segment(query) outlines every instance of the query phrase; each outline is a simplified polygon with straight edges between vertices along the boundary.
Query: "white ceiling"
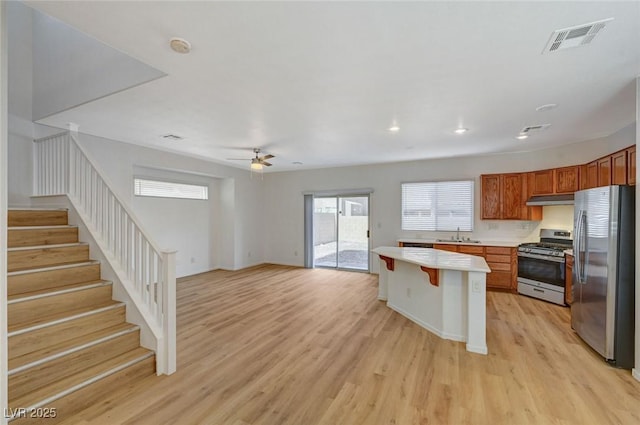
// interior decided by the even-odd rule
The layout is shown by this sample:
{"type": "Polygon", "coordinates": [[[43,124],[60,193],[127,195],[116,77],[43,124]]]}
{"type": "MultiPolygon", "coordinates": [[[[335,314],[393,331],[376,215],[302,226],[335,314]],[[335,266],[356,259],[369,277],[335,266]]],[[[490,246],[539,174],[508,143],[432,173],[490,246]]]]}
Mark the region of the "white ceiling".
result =
{"type": "MultiPolygon", "coordinates": [[[[84,2],[28,1],[28,5],[57,18],[169,75],[168,76],[49,117],[42,122],[60,127],[71,121],[80,125],[81,131],[117,140],[219,160],[231,157],[252,157],[251,147],[260,147],[274,155],[272,171],[531,150],[592,139],[610,134],[635,121],[635,78],[640,75],[640,2],[282,2],[84,2]],[[541,55],[553,30],[607,18],[615,18],[589,45],[541,55]],[[188,56],[172,52],[167,42],[175,36],[189,40],[194,48],[188,56]],[[523,141],[514,139],[524,126],[550,123],[552,127],[523,141]],[[557,102],[557,109],[536,113],[536,106],[557,102]],[[182,141],[168,141],[160,136],[170,133],[185,137],[182,141]],[[459,126],[470,128],[464,136],[452,133],[459,126]],[[395,134],[388,130],[394,120],[401,129],[395,134]]],[[[233,162],[229,165],[248,167],[248,162],[233,162]]]]}

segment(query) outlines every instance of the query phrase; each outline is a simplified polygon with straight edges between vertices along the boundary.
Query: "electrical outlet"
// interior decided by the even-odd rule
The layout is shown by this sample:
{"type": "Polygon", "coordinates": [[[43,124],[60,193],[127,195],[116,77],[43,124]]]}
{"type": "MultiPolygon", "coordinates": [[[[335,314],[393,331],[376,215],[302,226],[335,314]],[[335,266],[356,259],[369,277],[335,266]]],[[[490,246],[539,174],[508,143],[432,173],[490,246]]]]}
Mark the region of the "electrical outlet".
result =
{"type": "Polygon", "coordinates": [[[296,251],[298,250],[294,251],[294,256],[298,256],[298,251],[296,251]]]}
{"type": "Polygon", "coordinates": [[[250,250],[248,253],[248,257],[250,258],[252,254],[250,250]]]}
{"type": "Polygon", "coordinates": [[[194,264],[196,262],[195,257],[191,257],[190,260],[191,264],[194,264]]]}
{"type": "Polygon", "coordinates": [[[411,288],[407,288],[406,291],[407,297],[410,298],[411,298],[411,288]]]}

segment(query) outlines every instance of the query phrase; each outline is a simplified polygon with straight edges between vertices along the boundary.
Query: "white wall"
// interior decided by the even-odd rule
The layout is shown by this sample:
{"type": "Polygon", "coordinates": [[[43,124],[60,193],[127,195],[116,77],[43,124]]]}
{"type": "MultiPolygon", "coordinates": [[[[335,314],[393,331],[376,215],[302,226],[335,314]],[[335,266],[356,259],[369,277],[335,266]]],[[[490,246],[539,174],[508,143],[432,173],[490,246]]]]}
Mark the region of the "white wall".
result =
{"type": "Polygon", "coordinates": [[[206,185],[209,191],[209,200],[200,200],[134,196],[132,206],[134,212],[141,217],[145,217],[144,225],[146,229],[154,235],[156,243],[162,248],[169,247],[178,251],[176,255],[176,276],[181,277],[195,274],[218,268],[219,261],[213,247],[217,238],[219,238],[219,232],[215,225],[220,219],[215,212],[218,208],[219,198],[219,185],[216,179],[204,176],[134,166],[134,175],[142,177],[182,183],[206,185]]]}
{"type": "MultiPolygon", "coordinates": [[[[394,245],[399,237],[450,237],[452,232],[407,232],[401,230],[400,204],[401,200],[400,183],[410,181],[461,179],[475,179],[475,199],[480,200],[480,188],[479,175],[487,173],[495,173],[529,171],[583,163],[633,144],[635,140],[635,123],[609,137],[543,151],[523,153],[418,161],[412,162],[275,173],[266,175],[266,221],[269,225],[265,234],[265,257],[267,262],[303,266],[304,239],[303,226],[303,191],[342,190],[366,187],[372,188],[370,212],[371,220],[371,246],[394,245]]],[[[463,233],[475,239],[494,240],[510,239],[536,240],[540,227],[572,227],[572,207],[544,209],[547,215],[542,222],[480,220],[479,200],[475,206],[475,224],[473,233],[463,233]]],[[[372,270],[377,271],[379,262],[373,261],[372,270]]]]}
{"type": "Polygon", "coordinates": [[[8,176],[9,186],[8,201],[10,206],[28,206],[30,201],[28,197],[31,193],[32,169],[31,152],[33,137],[32,110],[32,26],[32,18],[31,9],[18,2],[6,2],[8,42],[8,78],[10,82],[8,86],[8,125],[9,129],[8,142],[8,154],[12,159],[8,164],[8,176]]]}
{"type": "Polygon", "coordinates": [[[165,248],[185,250],[179,256],[185,256],[180,269],[185,273],[195,273],[213,268],[238,269],[265,262],[260,230],[263,226],[263,189],[265,181],[251,176],[248,170],[230,167],[194,158],[106,139],[80,133],[80,142],[113,184],[113,190],[126,202],[133,206],[133,210],[153,238],[165,248]],[[214,220],[209,226],[208,234],[195,243],[191,238],[198,227],[189,221],[204,223],[206,219],[204,211],[197,209],[192,210],[175,200],[166,202],[168,218],[157,217],[164,212],[156,208],[161,202],[136,199],[133,194],[133,178],[136,169],[153,170],[162,175],[190,174],[194,180],[200,178],[210,182],[215,179],[217,183],[214,188],[216,197],[208,207],[209,217],[214,220]],[[209,252],[205,257],[199,257],[196,251],[207,244],[209,252]],[[169,232],[161,225],[169,221],[179,226],[169,232]],[[191,257],[198,260],[192,266],[191,257]]]}

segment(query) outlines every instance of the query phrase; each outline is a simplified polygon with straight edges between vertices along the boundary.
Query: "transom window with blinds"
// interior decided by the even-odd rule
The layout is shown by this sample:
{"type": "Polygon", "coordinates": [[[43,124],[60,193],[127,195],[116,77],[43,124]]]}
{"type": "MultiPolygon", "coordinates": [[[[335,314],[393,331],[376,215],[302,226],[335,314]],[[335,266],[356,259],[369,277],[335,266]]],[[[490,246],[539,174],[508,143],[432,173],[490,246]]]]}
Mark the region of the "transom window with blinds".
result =
{"type": "Polygon", "coordinates": [[[208,186],[204,185],[190,184],[172,182],[134,177],[134,195],[138,196],[149,197],[175,198],[182,199],[208,200],[208,186]]]}
{"type": "Polygon", "coordinates": [[[443,231],[456,231],[459,227],[461,231],[473,231],[474,180],[469,180],[463,181],[451,181],[402,183],[402,230],[443,231]]]}

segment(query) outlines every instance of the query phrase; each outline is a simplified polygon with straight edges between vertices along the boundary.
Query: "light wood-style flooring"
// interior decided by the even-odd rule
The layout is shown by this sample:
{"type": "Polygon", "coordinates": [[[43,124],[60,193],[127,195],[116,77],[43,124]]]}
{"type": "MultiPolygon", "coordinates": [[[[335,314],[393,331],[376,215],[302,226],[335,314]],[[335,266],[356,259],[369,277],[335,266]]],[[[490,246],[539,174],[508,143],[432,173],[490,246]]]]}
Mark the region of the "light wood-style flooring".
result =
{"type": "Polygon", "coordinates": [[[487,293],[487,329],[489,356],[466,352],[464,343],[442,340],[386,307],[384,303],[377,300],[377,276],[320,269],[311,270],[277,266],[261,266],[237,272],[216,271],[178,280],[178,371],[172,376],[150,377],[108,392],[95,404],[64,424],[116,424],[305,425],[534,424],[640,424],[640,384],[631,377],[630,372],[609,367],[570,330],[570,309],[508,293],[487,293]]]}

